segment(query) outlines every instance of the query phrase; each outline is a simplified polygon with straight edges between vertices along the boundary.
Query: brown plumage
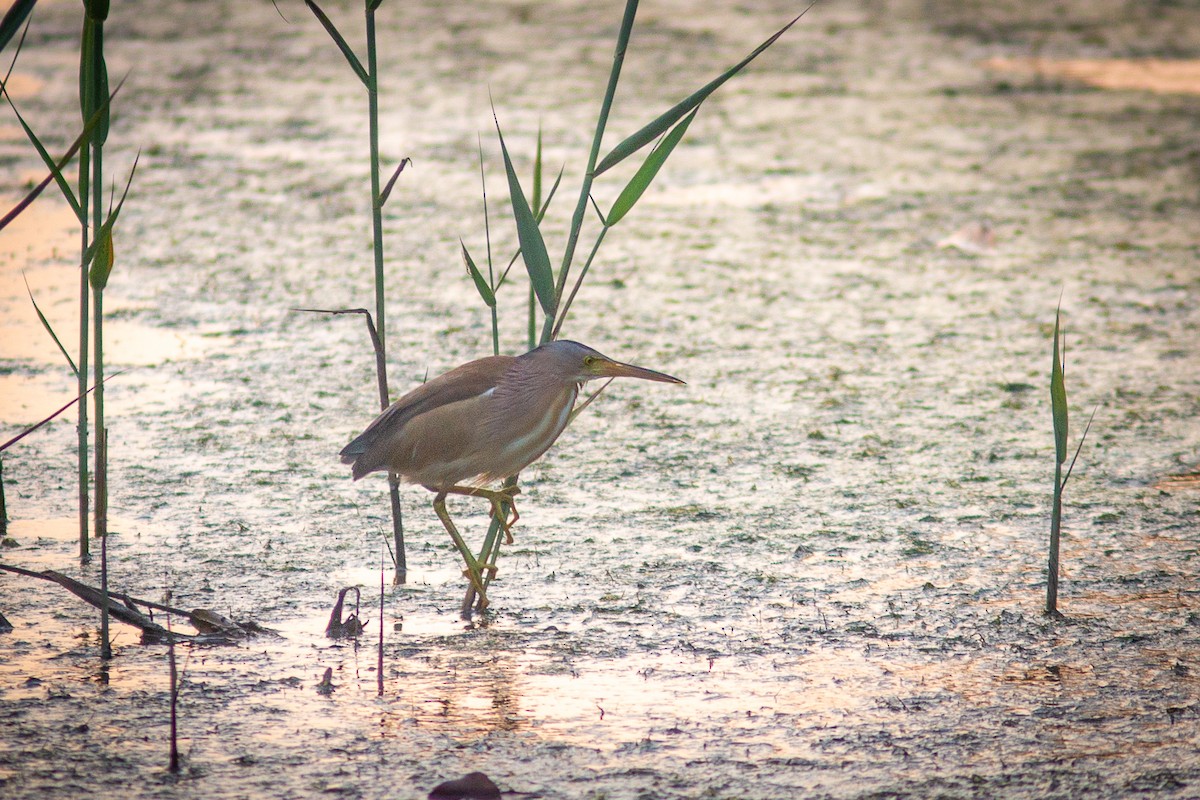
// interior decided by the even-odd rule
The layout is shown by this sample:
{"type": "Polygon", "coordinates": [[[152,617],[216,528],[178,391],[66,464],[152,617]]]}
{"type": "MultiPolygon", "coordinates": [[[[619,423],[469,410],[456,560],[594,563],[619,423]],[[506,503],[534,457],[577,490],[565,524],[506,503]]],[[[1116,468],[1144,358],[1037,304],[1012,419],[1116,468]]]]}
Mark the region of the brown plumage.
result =
{"type": "Polygon", "coordinates": [[[342,463],[351,464],[355,480],[375,471],[393,471],[405,482],[420,484],[436,492],[456,486],[480,486],[512,476],[542,456],[564,430],[581,385],[592,378],[626,376],[673,383],[683,382],[664,374],[616,362],[578,343],[558,340],[520,356],[492,356],[467,363],[425,383],[397,400],[340,452],[342,463]]]}
{"type": "MultiPolygon", "coordinates": [[[[374,471],[389,471],[405,482],[419,484],[437,493],[433,505],[466,561],[472,586],[480,594],[480,608],[487,605],[480,571],[485,568],[473,556],[450,521],[444,504],[447,493],[477,495],[489,499],[497,516],[503,519],[503,506],[510,505],[516,488],[495,492],[481,487],[513,476],[543,455],[565,429],[583,382],[599,378],[631,377],[670,383],[684,383],[672,376],[609,359],[591,348],[572,341],[554,341],[518,357],[494,356],[472,361],[423,384],[396,401],[340,452],[342,462],[351,465],[355,480],[374,471]]],[[[507,533],[514,520],[503,523],[507,533]]]]}

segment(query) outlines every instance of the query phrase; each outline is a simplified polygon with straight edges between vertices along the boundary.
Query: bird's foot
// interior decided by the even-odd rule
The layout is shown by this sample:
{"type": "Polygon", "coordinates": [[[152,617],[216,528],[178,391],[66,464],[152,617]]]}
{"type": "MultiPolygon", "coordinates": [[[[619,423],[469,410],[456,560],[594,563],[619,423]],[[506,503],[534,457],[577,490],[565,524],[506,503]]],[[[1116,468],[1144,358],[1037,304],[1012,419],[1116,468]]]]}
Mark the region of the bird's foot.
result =
{"type": "Polygon", "coordinates": [[[489,497],[491,504],[490,515],[498,521],[505,534],[505,544],[511,545],[515,542],[511,530],[520,518],[515,501],[515,495],[520,494],[520,486],[511,486],[495,492],[489,497]],[[507,519],[504,508],[506,504],[512,513],[511,519],[507,519]]]}
{"type": "Polygon", "coordinates": [[[462,573],[468,580],[470,588],[478,598],[478,610],[484,610],[488,604],[485,585],[483,578],[483,572],[487,572],[489,581],[494,580],[498,571],[497,567],[493,565],[478,565],[477,568],[467,567],[462,573]]]}

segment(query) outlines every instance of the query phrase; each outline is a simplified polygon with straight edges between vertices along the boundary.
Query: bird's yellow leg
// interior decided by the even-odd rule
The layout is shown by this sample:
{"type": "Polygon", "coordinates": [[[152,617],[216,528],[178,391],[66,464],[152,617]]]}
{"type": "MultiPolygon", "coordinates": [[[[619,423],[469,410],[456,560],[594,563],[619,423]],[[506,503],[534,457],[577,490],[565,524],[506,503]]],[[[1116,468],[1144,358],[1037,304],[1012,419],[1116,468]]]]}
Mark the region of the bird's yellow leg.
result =
{"type": "MultiPolygon", "coordinates": [[[[484,568],[475,557],[457,530],[448,513],[445,503],[447,492],[443,491],[438,493],[433,502],[435,512],[452,538],[468,568],[464,572],[478,596],[478,606],[481,611],[488,605],[482,574],[484,568]]],[[[495,567],[488,566],[488,571],[494,574],[495,567]]],[[[464,614],[469,614],[469,608],[464,608],[464,614]]]]}
{"type": "Polygon", "coordinates": [[[512,544],[514,540],[511,532],[512,528],[520,518],[515,502],[515,496],[520,493],[520,486],[514,485],[504,487],[499,490],[491,490],[483,488],[455,486],[448,489],[442,494],[451,493],[467,496],[477,496],[488,500],[491,505],[491,515],[498,520],[505,534],[505,544],[512,544]],[[512,517],[508,520],[505,506],[511,509],[512,517]]]}

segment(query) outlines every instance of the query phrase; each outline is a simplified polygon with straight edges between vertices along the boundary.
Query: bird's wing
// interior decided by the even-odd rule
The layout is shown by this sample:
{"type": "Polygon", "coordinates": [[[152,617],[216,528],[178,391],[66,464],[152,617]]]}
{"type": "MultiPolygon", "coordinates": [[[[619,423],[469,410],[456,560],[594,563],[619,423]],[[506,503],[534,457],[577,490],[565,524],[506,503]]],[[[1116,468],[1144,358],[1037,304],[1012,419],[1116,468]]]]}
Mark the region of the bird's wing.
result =
{"type": "Polygon", "coordinates": [[[434,409],[480,396],[494,388],[516,358],[511,356],[492,356],[465,364],[425,383],[401,397],[375,419],[363,432],[340,451],[341,462],[354,465],[353,473],[356,479],[370,472],[387,468],[387,446],[411,420],[434,409]]]}

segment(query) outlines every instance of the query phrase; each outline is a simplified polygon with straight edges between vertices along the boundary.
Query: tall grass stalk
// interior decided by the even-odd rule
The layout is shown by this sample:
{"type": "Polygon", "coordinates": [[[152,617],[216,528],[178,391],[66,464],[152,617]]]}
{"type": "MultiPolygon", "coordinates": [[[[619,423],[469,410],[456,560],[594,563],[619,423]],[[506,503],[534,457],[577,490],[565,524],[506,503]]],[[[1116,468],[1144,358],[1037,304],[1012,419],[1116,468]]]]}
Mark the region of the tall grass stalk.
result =
{"type": "MultiPolygon", "coordinates": [[[[109,598],[107,582],[107,487],[103,384],[103,285],[98,285],[90,261],[97,263],[95,238],[89,241],[87,224],[84,220],[81,294],[80,391],[86,389],[87,307],[89,288],[91,292],[94,334],[96,389],[94,394],[96,435],[95,458],[95,502],[94,535],[101,538],[101,587],[104,599],[101,617],[101,658],[107,660],[112,656],[109,632],[109,598]]],[[[103,105],[108,95],[103,45],[104,25],[109,9],[108,0],[85,0],[80,62],[80,94],[81,114],[84,122],[103,105]]],[[[90,165],[90,188],[81,179],[80,198],[86,218],[89,201],[91,206],[91,236],[99,237],[103,223],[103,148],[108,132],[108,114],[105,110],[88,144],[81,152],[81,178],[90,165]]],[[[87,456],[86,403],[80,403],[80,449],[81,557],[87,534],[87,496],[86,465],[87,456]]],[[[105,267],[105,281],[111,266],[111,239],[106,249],[109,262],[105,267]]]]}
{"type": "Polygon", "coordinates": [[[7,507],[4,487],[3,468],[3,458],[0,456],[0,540],[4,539],[7,535],[7,528],[9,520],[7,511],[7,507]]]}
{"type": "MultiPolygon", "coordinates": [[[[77,427],[79,548],[80,559],[90,559],[88,472],[89,439],[87,393],[94,391],[96,430],[95,463],[95,535],[101,537],[101,582],[103,599],[101,609],[100,654],[105,661],[112,657],[109,629],[109,602],[107,566],[107,432],[104,421],[103,290],[112,268],[112,230],[119,208],[105,220],[102,205],[103,173],[103,147],[108,134],[109,110],[115,91],[110,94],[103,50],[104,23],[109,11],[109,0],[85,0],[80,49],[79,100],[84,130],[61,159],[55,162],[19,113],[5,89],[4,93],[32,144],[51,172],[0,224],[6,224],[55,179],[81,225],[79,361],[73,361],[31,295],[31,300],[42,324],[63,353],[76,376],[78,384],[79,415],[77,427]],[[78,197],[74,193],[62,173],[76,149],[79,153],[78,197]],[[88,388],[89,344],[95,347],[94,385],[88,388]],[[89,320],[93,326],[89,342],[89,320]]],[[[0,47],[7,46],[34,6],[36,0],[18,0],[0,22],[0,47]]],[[[24,33],[16,49],[19,53],[24,33]]]]}
{"type": "Polygon", "coordinates": [[[377,695],[382,698],[385,690],[384,681],[384,629],[385,595],[384,559],[381,551],[379,610],[379,625],[377,659],[377,695]]]}
{"type": "MultiPolygon", "coordinates": [[[[321,23],[340,50],[351,68],[365,87],[368,97],[368,122],[375,303],[374,326],[377,336],[376,350],[382,410],[390,404],[386,379],[386,347],[387,343],[385,289],[384,248],[382,212],[397,178],[409,162],[407,158],[402,160],[385,187],[381,188],[381,163],[379,147],[378,80],[375,12],[383,0],[364,0],[367,63],[365,67],[335,25],[314,0],[305,0],[306,4],[321,23]]],[[[393,524],[395,571],[393,583],[398,585],[406,582],[406,555],[398,476],[389,473],[389,495],[393,524]]]]}
{"type": "MultiPolygon", "coordinates": [[[[81,240],[79,304],[79,339],[76,368],[78,394],[82,396],[88,387],[90,295],[86,254],[89,243],[90,153],[90,140],[79,151],[78,203],[80,214],[81,240]]],[[[85,561],[90,558],[89,526],[89,433],[88,404],[80,401],[78,410],[77,431],[78,526],[80,559],[85,561]]]]}
{"type": "MultiPolygon", "coordinates": [[[[5,227],[36,199],[52,180],[56,181],[81,225],[81,253],[85,255],[89,244],[87,202],[90,173],[89,147],[96,128],[107,121],[107,110],[115,91],[97,105],[88,101],[92,91],[85,83],[85,62],[89,57],[83,52],[89,35],[88,7],[85,3],[85,24],[81,45],[80,100],[85,129],[57,162],[51,158],[39,139],[21,115],[7,89],[7,83],[28,31],[26,21],[36,4],[36,0],[16,0],[0,20],[0,51],[7,47],[20,30],[22,35],[17,41],[14,56],[0,89],[29,139],[50,170],[49,174],[0,219],[0,230],[5,227]],[[62,172],[78,150],[80,157],[78,182],[82,204],[75,194],[62,172]],[[87,112],[90,104],[93,108],[90,117],[87,112]]],[[[65,356],[77,378],[80,398],[86,394],[87,386],[86,356],[88,344],[88,287],[86,258],[81,254],[81,274],[80,365],[75,364],[38,308],[37,312],[43,324],[65,356]]],[[[79,412],[79,507],[80,557],[85,561],[88,557],[88,476],[87,465],[88,443],[87,407],[81,402],[79,412]]]]}
{"type": "MultiPolygon", "coordinates": [[[[168,648],[169,686],[169,759],[168,770],[170,774],[177,775],[180,770],[180,763],[178,745],[177,713],[179,690],[179,679],[175,647],[175,639],[172,626],[171,614],[168,610],[166,617],[167,640],[168,648]]],[[[170,603],[172,599],[172,592],[168,590],[165,594],[163,603],[170,603]]]]}
{"type": "MultiPolygon", "coordinates": [[[[609,231],[631,211],[683,137],[704,100],[756,58],[806,14],[811,4],[734,66],[725,71],[626,138],[601,158],[603,142],[638,8],[638,0],[627,0],[615,45],[612,66],[598,113],[578,196],[572,216],[557,274],[553,270],[539,225],[541,216],[533,211],[540,208],[541,162],[541,137],[539,132],[532,204],[527,199],[514,168],[498,119],[496,126],[510,192],[510,200],[522,255],[530,281],[530,347],[534,346],[533,319],[537,311],[533,298],[544,314],[539,345],[556,339],[568,312],[609,231]],[[606,216],[596,207],[601,226],[569,294],[567,289],[589,205],[596,206],[592,187],[599,176],[656,140],[656,145],[618,195],[606,216]]],[[[479,559],[486,565],[483,574],[484,588],[490,583],[499,549],[500,519],[492,519],[479,559]]],[[[468,615],[476,596],[473,588],[468,588],[462,611],[468,615]]],[[[481,288],[480,293],[495,314],[495,285],[490,300],[481,288]]],[[[472,272],[478,286],[482,281],[472,272]]],[[[515,486],[518,477],[509,481],[515,486]]]]}
{"type": "Polygon", "coordinates": [[[1058,609],[1058,590],[1060,567],[1060,542],[1063,498],[1066,484],[1070,476],[1095,416],[1096,410],[1092,412],[1071,462],[1063,472],[1068,450],[1069,419],[1065,375],[1066,357],[1065,336],[1060,329],[1060,308],[1056,313],[1053,335],[1051,380],[1050,385],[1051,405],[1055,446],[1055,465],[1050,537],[1048,551],[1047,588],[1045,610],[1047,616],[1058,618],[1062,616],[1058,609]]]}
{"type": "MultiPolygon", "coordinates": [[[[95,427],[94,510],[94,535],[101,540],[101,578],[104,600],[102,610],[101,655],[105,660],[112,657],[108,633],[109,605],[107,564],[108,512],[108,432],[105,416],[104,308],[104,293],[114,265],[113,231],[136,172],[138,159],[134,160],[120,201],[106,212],[103,203],[103,153],[108,134],[111,101],[104,50],[104,24],[109,11],[109,0],[86,0],[84,28],[82,40],[80,77],[82,114],[85,122],[98,112],[100,116],[88,144],[81,149],[81,156],[91,150],[91,241],[87,245],[81,259],[85,277],[84,285],[91,289],[91,301],[95,427]]],[[[80,204],[87,206],[86,196],[81,185],[80,204]]],[[[84,376],[87,370],[81,363],[80,372],[84,376]]],[[[81,352],[81,360],[86,358],[86,352],[81,352]]],[[[86,447],[86,433],[81,437],[86,447]]],[[[86,450],[82,454],[86,466],[86,450]]]]}

